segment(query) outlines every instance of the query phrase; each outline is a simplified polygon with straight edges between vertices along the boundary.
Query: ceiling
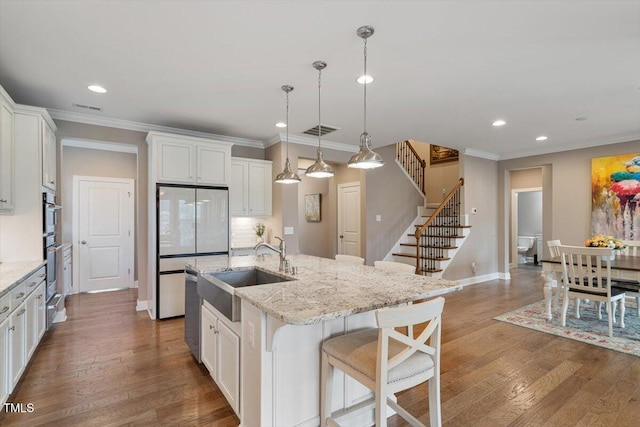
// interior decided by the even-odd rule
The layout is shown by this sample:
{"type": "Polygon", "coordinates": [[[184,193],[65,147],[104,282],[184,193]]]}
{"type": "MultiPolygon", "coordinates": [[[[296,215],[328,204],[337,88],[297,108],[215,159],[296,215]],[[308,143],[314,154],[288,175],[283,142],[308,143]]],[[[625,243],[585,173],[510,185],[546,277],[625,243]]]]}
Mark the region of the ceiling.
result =
{"type": "Polygon", "coordinates": [[[368,86],[367,127],[376,148],[409,138],[500,159],[640,139],[640,1],[339,1],[91,1],[0,1],[0,83],[17,102],[57,110],[184,129],[266,142],[281,131],[273,125],[285,119],[285,96],[279,86],[289,84],[296,88],[290,95],[290,134],[296,135],[318,124],[318,74],[311,64],[319,59],[329,63],[322,75],[322,124],[341,128],[323,138],[337,143],[357,145],[363,128],[363,87],[354,80],[363,72],[363,43],[355,31],[360,25],[373,25],[376,33],[368,40],[368,71],[376,80],[368,86]],[[102,84],[109,92],[100,96],[85,89],[90,84],[102,84]],[[102,112],[89,112],[72,104],[102,107],[102,112]],[[508,124],[497,129],[490,123],[503,118],[508,124]],[[546,142],[534,141],[540,134],[550,137],[546,142]]]}

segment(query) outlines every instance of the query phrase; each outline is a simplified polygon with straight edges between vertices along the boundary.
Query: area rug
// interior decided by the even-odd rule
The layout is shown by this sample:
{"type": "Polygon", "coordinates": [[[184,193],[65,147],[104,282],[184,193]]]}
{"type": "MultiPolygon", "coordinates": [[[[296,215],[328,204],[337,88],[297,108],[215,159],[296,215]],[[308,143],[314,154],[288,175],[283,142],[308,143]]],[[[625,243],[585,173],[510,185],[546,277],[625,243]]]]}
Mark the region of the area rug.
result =
{"type": "Polygon", "coordinates": [[[603,306],[602,313],[602,320],[597,319],[597,310],[591,305],[582,303],[580,313],[582,318],[576,319],[574,305],[570,303],[567,314],[567,326],[561,327],[561,310],[553,310],[553,321],[547,321],[544,300],[540,301],[496,317],[494,319],[527,328],[571,339],[640,357],[640,319],[637,315],[635,304],[626,303],[625,328],[621,329],[614,324],[613,337],[608,337],[608,319],[603,306]]]}

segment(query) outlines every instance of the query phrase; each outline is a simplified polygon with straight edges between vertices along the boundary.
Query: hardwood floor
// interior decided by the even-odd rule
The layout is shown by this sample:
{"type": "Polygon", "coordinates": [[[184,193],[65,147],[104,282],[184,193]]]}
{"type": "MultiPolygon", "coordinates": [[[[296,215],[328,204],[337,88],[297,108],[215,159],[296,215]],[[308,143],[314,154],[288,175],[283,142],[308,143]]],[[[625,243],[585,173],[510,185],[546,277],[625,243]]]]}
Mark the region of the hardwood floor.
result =
{"type": "MultiPolygon", "coordinates": [[[[471,286],[447,296],[443,318],[442,379],[441,385],[443,426],[542,426],[585,425],[626,426],[636,425],[640,416],[640,358],[495,321],[494,316],[542,299],[542,280],[537,269],[513,269],[511,282],[499,280],[471,286]]],[[[38,426],[42,425],[61,426],[237,426],[239,422],[204,368],[196,364],[183,340],[183,319],[152,322],[145,312],[135,313],[136,293],[132,290],[98,294],[75,295],[67,300],[68,320],[47,333],[9,402],[34,403],[34,413],[0,413],[0,426],[38,426]]],[[[399,401],[428,424],[426,386],[420,386],[399,395],[399,401]]],[[[395,415],[389,422],[394,427],[407,425],[395,415]]]]}

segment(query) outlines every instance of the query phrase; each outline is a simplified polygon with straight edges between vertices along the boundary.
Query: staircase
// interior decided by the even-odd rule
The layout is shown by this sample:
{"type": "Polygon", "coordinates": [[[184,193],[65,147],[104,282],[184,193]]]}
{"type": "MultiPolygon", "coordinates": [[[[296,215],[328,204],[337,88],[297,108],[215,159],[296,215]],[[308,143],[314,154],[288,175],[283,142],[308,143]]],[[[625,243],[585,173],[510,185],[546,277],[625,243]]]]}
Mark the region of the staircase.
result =
{"type": "MultiPolygon", "coordinates": [[[[392,251],[391,256],[394,261],[415,265],[417,274],[441,278],[444,272],[470,233],[471,227],[468,223],[468,215],[461,215],[461,188],[465,181],[462,177],[440,204],[433,203],[418,207],[418,215],[403,237],[397,242],[392,251]]],[[[405,170],[416,186],[424,192],[424,169],[426,162],[419,158],[407,140],[396,145],[396,160],[405,170]]]]}

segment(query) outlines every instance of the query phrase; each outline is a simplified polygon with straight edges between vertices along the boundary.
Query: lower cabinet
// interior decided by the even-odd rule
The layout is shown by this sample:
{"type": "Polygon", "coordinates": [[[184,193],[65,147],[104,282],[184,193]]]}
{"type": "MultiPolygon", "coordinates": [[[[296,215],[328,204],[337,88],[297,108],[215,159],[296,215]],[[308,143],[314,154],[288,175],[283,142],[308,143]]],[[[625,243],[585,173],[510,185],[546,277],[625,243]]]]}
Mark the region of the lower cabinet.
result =
{"type": "Polygon", "coordinates": [[[11,391],[16,386],[23,372],[26,365],[26,317],[26,305],[23,301],[10,316],[9,340],[10,350],[9,381],[11,391]]]}
{"type": "Polygon", "coordinates": [[[239,417],[240,381],[240,339],[237,333],[221,319],[221,315],[214,314],[214,309],[205,302],[202,306],[202,326],[201,348],[202,360],[216,383],[234,411],[239,417]]]}
{"type": "Polygon", "coordinates": [[[8,318],[0,323],[0,404],[6,402],[11,390],[8,377],[10,356],[10,345],[9,341],[10,333],[10,319],[8,318]]]}

